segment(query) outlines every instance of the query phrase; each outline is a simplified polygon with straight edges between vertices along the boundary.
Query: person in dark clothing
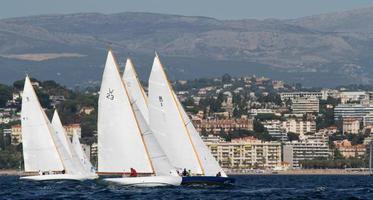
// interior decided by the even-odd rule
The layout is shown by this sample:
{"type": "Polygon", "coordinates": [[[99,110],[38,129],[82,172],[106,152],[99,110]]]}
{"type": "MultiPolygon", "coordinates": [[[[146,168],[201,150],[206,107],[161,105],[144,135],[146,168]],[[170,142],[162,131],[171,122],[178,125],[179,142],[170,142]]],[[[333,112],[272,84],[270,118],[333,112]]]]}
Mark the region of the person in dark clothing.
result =
{"type": "Polygon", "coordinates": [[[221,172],[218,172],[216,175],[216,177],[221,177],[221,172]]]}
{"type": "Polygon", "coordinates": [[[188,173],[186,169],[185,167],[182,173],[182,176],[187,176],[188,174],[188,173]]]}
{"type": "Polygon", "coordinates": [[[62,170],[62,174],[65,174],[65,170],[66,169],[62,170]]]}
{"type": "Polygon", "coordinates": [[[137,177],[137,172],[134,168],[130,168],[130,177],[137,177]]]}

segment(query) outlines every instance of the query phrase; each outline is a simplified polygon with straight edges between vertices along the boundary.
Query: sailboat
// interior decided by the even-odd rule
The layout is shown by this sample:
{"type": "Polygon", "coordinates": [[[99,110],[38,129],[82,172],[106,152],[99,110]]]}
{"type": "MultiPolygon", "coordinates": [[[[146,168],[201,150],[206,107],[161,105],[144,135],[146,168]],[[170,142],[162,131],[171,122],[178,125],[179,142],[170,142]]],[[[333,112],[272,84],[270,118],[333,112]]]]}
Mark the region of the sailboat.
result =
{"type": "Polygon", "coordinates": [[[56,109],[53,116],[52,121],[52,125],[59,140],[67,151],[69,156],[67,159],[71,160],[73,164],[74,170],[75,173],[86,177],[86,179],[91,179],[98,178],[92,165],[86,156],[82,149],[78,136],[74,132],[73,136],[73,140],[71,142],[70,139],[69,139],[60,119],[57,109],[56,109]]]}
{"type": "Polygon", "coordinates": [[[59,133],[54,129],[41,106],[28,76],[26,76],[22,99],[21,124],[22,128],[24,167],[25,165],[25,173],[34,174],[38,173],[40,175],[33,175],[21,177],[20,179],[41,181],[44,180],[83,180],[93,178],[81,172],[73,160],[64,144],[61,140],[62,137],[58,136],[59,133]]]}
{"type": "Polygon", "coordinates": [[[154,132],[160,144],[169,158],[172,165],[179,169],[183,169],[190,170],[193,176],[183,177],[183,184],[193,184],[197,183],[210,184],[233,183],[234,179],[226,177],[227,176],[202,140],[186,113],[173,90],[170,84],[158,55],[156,54],[153,64],[149,80],[149,94],[148,98],[149,114],[149,121],[150,127],[154,132]]]}
{"type": "Polygon", "coordinates": [[[124,175],[129,174],[131,168],[135,169],[142,176],[136,177],[106,178],[103,180],[124,185],[143,186],[151,186],[180,185],[181,180],[176,171],[170,164],[166,155],[157,142],[152,131],[148,128],[147,123],[136,102],[132,102],[128,95],[128,90],[125,84],[120,77],[118,65],[111,50],[109,50],[106,62],[102,80],[99,99],[98,116],[98,173],[102,175],[124,175]]]}
{"type": "Polygon", "coordinates": [[[72,140],[72,148],[74,152],[75,153],[76,153],[77,158],[80,162],[86,172],[96,173],[95,172],[95,170],[89,159],[87,157],[82,148],[82,146],[79,140],[79,138],[77,134],[75,133],[73,133],[72,140]]]}

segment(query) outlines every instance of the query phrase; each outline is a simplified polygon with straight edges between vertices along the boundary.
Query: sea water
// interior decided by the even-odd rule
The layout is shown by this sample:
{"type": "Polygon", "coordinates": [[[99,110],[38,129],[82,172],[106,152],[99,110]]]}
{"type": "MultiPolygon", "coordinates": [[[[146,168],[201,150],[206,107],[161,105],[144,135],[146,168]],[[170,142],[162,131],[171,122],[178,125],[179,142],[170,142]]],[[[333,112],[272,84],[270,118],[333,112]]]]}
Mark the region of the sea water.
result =
{"type": "Polygon", "coordinates": [[[237,179],[235,184],[231,186],[199,186],[161,187],[149,188],[127,187],[107,183],[101,180],[87,181],[56,181],[37,182],[21,180],[15,176],[0,176],[0,199],[113,199],[144,199],[148,200],[157,199],[165,199],[169,200],[178,199],[295,199],[293,200],[306,199],[373,199],[373,176],[347,175],[251,175],[249,176],[232,176],[237,179]]]}

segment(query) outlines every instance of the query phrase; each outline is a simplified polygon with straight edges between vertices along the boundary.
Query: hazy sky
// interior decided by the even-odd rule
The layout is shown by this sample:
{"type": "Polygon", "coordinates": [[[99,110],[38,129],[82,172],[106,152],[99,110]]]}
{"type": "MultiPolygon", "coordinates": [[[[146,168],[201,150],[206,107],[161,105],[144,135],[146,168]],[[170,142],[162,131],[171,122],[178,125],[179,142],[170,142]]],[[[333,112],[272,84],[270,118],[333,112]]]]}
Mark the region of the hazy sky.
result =
{"type": "Polygon", "coordinates": [[[0,0],[0,18],[45,14],[85,12],[90,12],[113,13],[129,11],[139,11],[176,14],[198,16],[206,16],[224,19],[259,18],[293,18],[323,13],[373,6],[373,0],[182,0],[95,0],[0,0]]]}

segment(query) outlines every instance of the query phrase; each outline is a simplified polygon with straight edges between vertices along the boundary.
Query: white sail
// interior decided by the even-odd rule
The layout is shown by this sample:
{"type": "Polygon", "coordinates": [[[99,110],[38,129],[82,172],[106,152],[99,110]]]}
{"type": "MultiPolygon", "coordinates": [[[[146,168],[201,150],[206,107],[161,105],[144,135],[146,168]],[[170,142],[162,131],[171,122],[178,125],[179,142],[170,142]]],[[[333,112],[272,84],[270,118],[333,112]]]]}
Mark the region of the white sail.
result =
{"type": "Polygon", "coordinates": [[[57,141],[56,142],[56,146],[58,151],[63,162],[67,173],[70,174],[77,174],[84,175],[90,172],[89,169],[87,172],[83,167],[83,166],[80,162],[80,160],[77,155],[77,154],[73,148],[72,144],[68,137],[66,132],[63,126],[59,116],[57,110],[55,110],[52,120],[52,125],[55,131],[55,134],[52,134],[52,138],[57,141]]]}
{"type": "Polygon", "coordinates": [[[123,80],[127,87],[128,93],[131,100],[131,102],[135,102],[137,105],[147,123],[149,123],[148,111],[147,102],[147,98],[142,86],[139,80],[133,64],[131,60],[132,59],[127,58],[125,69],[123,75],[123,80]]]}
{"type": "Polygon", "coordinates": [[[114,57],[110,49],[108,53],[102,80],[99,98],[98,113],[98,173],[118,173],[129,172],[131,167],[132,168],[136,169],[138,173],[153,173],[153,171],[146,148],[143,143],[140,130],[132,109],[130,101],[126,90],[120,76],[117,64],[114,57]]]}
{"type": "Polygon", "coordinates": [[[195,148],[188,130],[185,125],[184,119],[178,108],[178,104],[173,93],[173,91],[169,83],[158,56],[156,56],[154,60],[149,80],[149,95],[148,99],[149,113],[149,119],[150,127],[153,131],[158,141],[170,160],[172,165],[177,168],[190,170],[194,174],[204,174],[204,171],[202,167],[195,148]]]}
{"type": "Polygon", "coordinates": [[[24,166],[26,172],[50,171],[62,171],[64,167],[59,154],[56,148],[56,145],[52,137],[53,130],[47,117],[39,102],[28,76],[25,79],[25,83],[22,98],[21,124],[22,128],[23,148],[24,166]]]}
{"type": "Polygon", "coordinates": [[[68,139],[64,128],[60,120],[60,118],[57,112],[57,110],[55,110],[52,120],[52,126],[54,131],[56,131],[51,134],[52,138],[56,145],[56,148],[59,154],[66,171],[67,174],[81,174],[79,175],[85,174],[85,173],[78,159],[76,159],[73,155],[71,143],[68,139]]]}
{"type": "Polygon", "coordinates": [[[78,135],[75,133],[74,132],[72,139],[72,143],[73,149],[77,155],[78,158],[81,164],[86,172],[93,172],[94,170],[94,169],[90,161],[87,157],[83,150],[80,142],[79,139],[78,135]]]}
{"type": "Polygon", "coordinates": [[[70,142],[67,136],[63,126],[62,124],[59,116],[57,110],[55,110],[52,118],[52,122],[51,122],[54,129],[58,138],[61,142],[63,146],[66,150],[67,151],[69,156],[72,157],[72,154],[69,143],[70,142]]]}
{"type": "Polygon", "coordinates": [[[178,104],[179,109],[182,115],[187,128],[191,136],[192,141],[194,144],[200,159],[202,165],[205,171],[205,175],[208,176],[216,176],[217,173],[220,172],[222,177],[227,177],[226,173],[224,172],[220,166],[217,161],[213,156],[210,151],[201,138],[198,132],[195,128],[193,124],[185,111],[182,106],[175,93],[173,91],[173,94],[178,104]]]}
{"type": "Polygon", "coordinates": [[[136,103],[133,103],[133,109],[139,123],[139,126],[141,130],[143,136],[144,142],[148,149],[150,159],[151,159],[154,169],[156,175],[161,176],[170,176],[168,175],[178,176],[177,172],[176,174],[176,169],[172,166],[167,156],[162,149],[157,140],[154,134],[148,125],[136,103]]]}

